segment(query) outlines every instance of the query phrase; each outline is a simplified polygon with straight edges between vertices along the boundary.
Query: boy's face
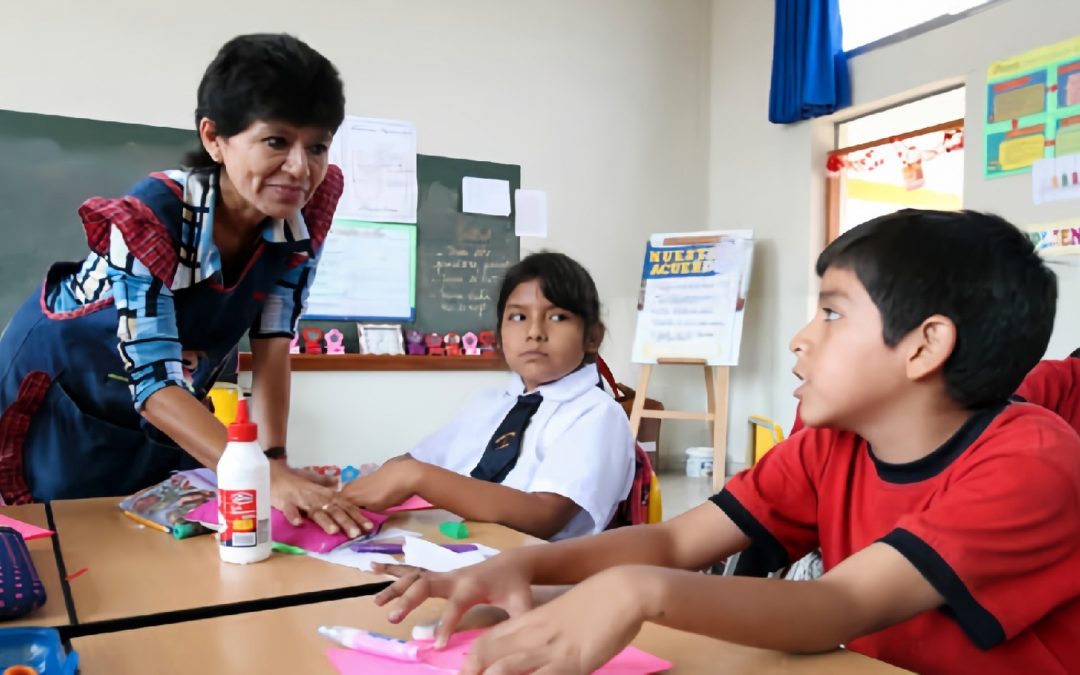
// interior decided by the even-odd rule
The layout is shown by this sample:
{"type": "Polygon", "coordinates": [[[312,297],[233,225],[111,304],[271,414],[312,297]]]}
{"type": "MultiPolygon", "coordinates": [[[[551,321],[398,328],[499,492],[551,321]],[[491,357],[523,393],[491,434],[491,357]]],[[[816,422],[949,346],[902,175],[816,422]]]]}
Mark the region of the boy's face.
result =
{"type": "Polygon", "coordinates": [[[790,347],[797,357],[794,373],[802,381],[794,394],[800,401],[800,415],[808,426],[831,426],[856,431],[899,392],[907,379],[902,351],[888,347],[884,341],[881,314],[853,270],[829,267],[822,278],[818,310],[813,318],[791,341],[790,347]]]}
{"type": "Polygon", "coordinates": [[[595,351],[597,345],[586,344],[584,321],[580,316],[555,306],[543,295],[538,279],[520,283],[508,296],[501,322],[500,336],[502,349],[509,368],[522,377],[527,391],[531,391],[540,385],[558,380],[577,369],[582,364],[587,350],[595,351]]]}

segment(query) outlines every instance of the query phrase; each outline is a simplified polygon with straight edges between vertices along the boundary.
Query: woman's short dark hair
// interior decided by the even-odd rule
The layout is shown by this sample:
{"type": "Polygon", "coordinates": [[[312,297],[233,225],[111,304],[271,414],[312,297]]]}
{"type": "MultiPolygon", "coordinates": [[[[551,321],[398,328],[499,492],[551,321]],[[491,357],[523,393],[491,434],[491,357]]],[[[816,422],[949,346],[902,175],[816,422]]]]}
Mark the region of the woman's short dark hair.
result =
{"type": "Polygon", "coordinates": [[[531,254],[507,270],[500,289],[497,305],[499,332],[509,295],[521,284],[533,280],[537,280],[544,295],[553,305],[573,313],[583,319],[586,335],[596,326],[601,325],[599,295],[591,275],[581,264],[562,253],[545,251],[531,254]]]}
{"type": "MultiPolygon", "coordinates": [[[[338,72],[331,62],[298,38],[285,34],[252,34],[235,37],[222,47],[205,72],[198,88],[195,116],[196,130],[203,117],[213,120],[218,134],[227,138],[243,131],[257,120],[278,120],[298,126],[322,128],[334,133],[344,118],[344,91],[338,72]]],[[[211,166],[215,163],[200,143],[200,148],[187,156],[183,164],[195,168],[211,166]]]]}

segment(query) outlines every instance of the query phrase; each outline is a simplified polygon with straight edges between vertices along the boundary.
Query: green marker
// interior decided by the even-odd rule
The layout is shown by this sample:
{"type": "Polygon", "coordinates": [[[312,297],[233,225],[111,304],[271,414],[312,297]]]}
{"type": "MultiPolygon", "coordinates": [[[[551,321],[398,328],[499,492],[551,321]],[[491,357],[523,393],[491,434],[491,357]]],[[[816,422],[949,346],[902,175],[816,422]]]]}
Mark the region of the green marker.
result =
{"type": "Polygon", "coordinates": [[[306,555],[307,551],[299,547],[294,546],[278,542],[272,542],[272,550],[279,553],[294,555],[306,555]]]}

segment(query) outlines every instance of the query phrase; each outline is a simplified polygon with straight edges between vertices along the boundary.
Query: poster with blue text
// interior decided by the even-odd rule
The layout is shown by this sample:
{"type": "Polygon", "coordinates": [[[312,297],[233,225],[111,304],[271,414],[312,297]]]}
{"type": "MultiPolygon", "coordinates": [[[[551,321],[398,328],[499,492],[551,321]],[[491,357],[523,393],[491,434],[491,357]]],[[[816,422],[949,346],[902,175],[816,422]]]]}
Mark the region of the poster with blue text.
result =
{"type": "Polygon", "coordinates": [[[751,229],[663,234],[655,234],[647,241],[640,289],[633,355],[636,363],[657,363],[666,359],[696,359],[715,366],[736,366],[739,356],[743,318],[752,264],[753,238],[751,229]]]}

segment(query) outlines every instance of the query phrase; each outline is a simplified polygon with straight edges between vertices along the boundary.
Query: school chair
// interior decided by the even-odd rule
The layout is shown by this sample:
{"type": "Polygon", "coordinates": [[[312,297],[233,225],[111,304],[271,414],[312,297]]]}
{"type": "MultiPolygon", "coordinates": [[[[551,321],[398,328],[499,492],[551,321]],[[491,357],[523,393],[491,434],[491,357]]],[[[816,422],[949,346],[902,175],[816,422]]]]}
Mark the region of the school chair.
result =
{"type": "MultiPolygon", "coordinates": [[[[771,449],[784,440],[785,436],[782,428],[772,419],[758,415],[753,415],[748,418],[749,431],[747,444],[746,467],[750,467],[757,463],[771,449]]],[[[752,548],[733,555],[722,564],[714,567],[713,574],[762,577],[771,576],[781,576],[783,572],[770,572],[759,554],[752,548]]]]}
{"type": "MultiPolygon", "coordinates": [[[[660,482],[647,453],[639,442],[635,441],[635,470],[629,494],[619,505],[607,529],[629,525],[658,523],[662,521],[662,502],[660,482]]],[[[618,400],[621,390],[607,364],[597,354],[597,366],[602,379],[607,382],[614,396],[618,400]]],[[[624,405],[624,410],[629,416],[629,407],[624,405]]]]}
{"type": "Polygon", "coordinates": [[[753,466],[770,450],[784,440],[785,436],[782,428],[772,419],[758,415],[753,415],[748,418],[749,429],[746,460],[746,467],[753,466]]]}
{"type": "Polygon", "coordinates": [[[611,521],[606,529],[613,529],[622,526],[657,523],[662,520],[662,510],[660,484],[657,474],[653,470],[647,454],[640,444],[635,444],[635,470],[630,490],[626,499],[620,502],[611,521]]]}

